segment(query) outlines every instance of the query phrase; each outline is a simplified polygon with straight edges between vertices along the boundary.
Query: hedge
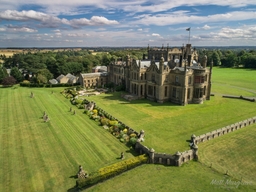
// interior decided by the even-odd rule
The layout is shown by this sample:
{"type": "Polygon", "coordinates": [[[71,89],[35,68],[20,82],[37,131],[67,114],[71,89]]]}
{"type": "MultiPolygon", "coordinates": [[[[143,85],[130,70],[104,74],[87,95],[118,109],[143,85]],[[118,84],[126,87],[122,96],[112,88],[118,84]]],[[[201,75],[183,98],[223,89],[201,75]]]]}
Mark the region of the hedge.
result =
{"type": "Polygon", "coordinates": [[[77,185],[77,187],[81,189],[87,187],[91,186],[107,179],[115,176],[123,172],[131,169],[142,164],[147,162],[148,158],[144,153],[143,155],[142,155],[118,162],[114,164],[110,165],[106,167],[100,168],[98,171],[88,175],[90,175],[90,176],[86,178],[80,178],[76,181],[77,185]]]}

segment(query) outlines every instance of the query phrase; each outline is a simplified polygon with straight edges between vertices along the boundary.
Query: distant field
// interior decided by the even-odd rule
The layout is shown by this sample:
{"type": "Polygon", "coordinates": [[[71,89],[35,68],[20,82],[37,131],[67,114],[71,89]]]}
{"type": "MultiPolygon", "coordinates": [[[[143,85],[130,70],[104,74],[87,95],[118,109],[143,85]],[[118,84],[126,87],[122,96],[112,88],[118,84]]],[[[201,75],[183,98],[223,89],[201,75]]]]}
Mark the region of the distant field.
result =
{"type": "Polygon", "coordinates": [[[25,49],[0,49],[0,55],[5,55],[7,57],[12,57],[14,54],[19,53],[25,53],[30,52],[32,53],[40,51],[41,52],[46,52],[51,51],[55,52],[67,50],[75,50],[77,51],[82,49],[80,48],[69,48],[53,49],[39,49],[41,48],[35,49],[29,49],[23,48],[25,49]]]}
{"type": "Polygon", "coordinates": [[[253,125],[220,137],[198,145],[200,149],[199,152],[200,161],[209,166],[211,165],[213,168],[223,173],[225,173],[228,169],[228,174],[238,179],[242,179],[248,182],[254,183],[256,188],[256,180],[255,176],[256,170],[256,144],[255,146],[256,138],[255,139],[256,132],[256,124],[253,125]]]}
{"type": "MultiPolygon", "coordinates": [[[[22,88],[20,87],[16,89],[8,88],[0,88],[0,149],[1,153],[0,158],[1,171],[0,176],[0,191],[66,191],[75,185],[75,179],[71,177],[77,173],[80,164],[89,172],[95,171],[101,167],[118,161],[121,152],[129,150],[126,146],[121,143],[105,130],[98,126],[79,110],[74,116],[69,112],[70,102],[59,93],[60,89],[30,88],[22,88]],[[48,114],[51,120],[47,123],[44,123],[42,117],[44,110],[48,114]],[[35,98],[29,98],[31,90],[35,94],[35,98]],[[55,94],[50,94],[52,89],[55,94]]],[[[127,158],[132,157],[132,154],[126,153],[127,158]]]]}

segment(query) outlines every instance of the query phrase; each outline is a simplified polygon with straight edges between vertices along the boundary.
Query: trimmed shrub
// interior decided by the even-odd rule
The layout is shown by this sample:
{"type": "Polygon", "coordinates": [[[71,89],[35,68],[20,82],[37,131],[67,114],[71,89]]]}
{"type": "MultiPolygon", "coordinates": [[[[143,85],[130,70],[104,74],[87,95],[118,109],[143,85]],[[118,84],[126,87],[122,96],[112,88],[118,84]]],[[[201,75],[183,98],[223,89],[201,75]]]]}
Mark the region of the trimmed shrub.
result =
{"type": "Polygon", "coordinates": [[[88,175],[91,175],[87,178],[79,178],[77,181],[77,187],[81,189],[82,188],[94,185],[95,184],[117,175],[123,172],[133,168],[147,162],[148,158],[144,153],[143,155],[142,155],[125,160],[122,161],[111,165],[106,167],[101,168],[96,172],[88,175]]]}
{"type": "Polygon", "coordinates": [[[113,125],[117,126],[118,125],[118,121],[114,120],[110,120],[109,123],[110,126],[115,126],[113,125]]]}
{"type": "Polygon", "coordinates": [[[134,133],[130,134],[130,137],[134,137],[138,136],[134,133]]]}
{"type": "Polygon", "coordinates": [[[101,122],[100,120],[101,124],[102,125],[109,125],[109,119],[105,118],[101,118],[101,122]]]}
{"type": "Polygon", "coordinates": [[[93,109],[92,111],[94,115],[97,115],[98,114],[98,110],[97,109],[93,109]]]}
{"type": "Polygon", "coordinates": [[[135,145],[137,141],[137,138],[135,137],[131,137],[129,141],[129,142],[131,145],[135,145]]]}

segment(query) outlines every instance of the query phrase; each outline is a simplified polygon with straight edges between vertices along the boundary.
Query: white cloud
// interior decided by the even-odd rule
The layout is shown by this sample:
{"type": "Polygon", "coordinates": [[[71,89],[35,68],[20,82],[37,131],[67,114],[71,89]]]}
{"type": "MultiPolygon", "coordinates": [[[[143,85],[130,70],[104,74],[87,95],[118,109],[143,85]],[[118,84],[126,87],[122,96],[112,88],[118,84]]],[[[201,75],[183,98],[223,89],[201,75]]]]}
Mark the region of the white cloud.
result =
{"type": "Polygon", "coordinates": [[[153,16],[146,16],[136,21],[130,23],[134,24],[153,25],[163,26],[186,23],[195,23],[193,24],[203,23],[208,22],[206,23],[214,22],[235,21],[239,21],[251,19],[255,19],[256,17],[256,13],[251,11],[247,12],[243,11],[233,11],[235,12],[231,12],[223,14],[217,14],[205,16],[188,15],[184,14],[180,14],[176,15],[175,13],[173,14],[157,14],[153,16]]]}
{"type": "Polygon", "coordinates": [[[211,28],[210,26],[206,25],[205,24],[202,28],[202,29],[207,30],[211,28]]]}
{"type": "Polygon", "coordinates": [[[100,16],[92,16],[90,20],[85,18],[76,19],[68,20],[64,18],[63,19],[40,12],[32,11],[34,10],[26,11],[21,11],[21,12],[13,10],[7,10],[3,12],[0,12],[0,20],[6,20],[11,21],[9,20],[18,21],[37,21],[41,22],[40,26],[43,27],[57,27],[61,25],[62,24],[69,25],[75,27],[77,27],[89,25],[93,26],[94,25],[113,25],[120,24],[115,20],[108,20],[107,18],[100,16]]]}
{"type": "Polygon", "coordinates": [[[152,33],[152,36],[159,37],[160,37],[160,34],[154,33],[152,33]]]}

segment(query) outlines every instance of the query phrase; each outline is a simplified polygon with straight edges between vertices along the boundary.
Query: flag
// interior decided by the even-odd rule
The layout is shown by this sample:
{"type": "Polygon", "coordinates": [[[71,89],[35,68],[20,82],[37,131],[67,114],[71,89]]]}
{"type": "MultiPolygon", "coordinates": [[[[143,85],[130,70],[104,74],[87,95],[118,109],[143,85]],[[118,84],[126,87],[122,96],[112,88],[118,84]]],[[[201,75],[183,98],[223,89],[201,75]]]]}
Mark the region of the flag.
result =
{"type": "Polygon", "coordinates": [[[186,29],[186,31],[190,31],[190,27],[186,29]]]}

